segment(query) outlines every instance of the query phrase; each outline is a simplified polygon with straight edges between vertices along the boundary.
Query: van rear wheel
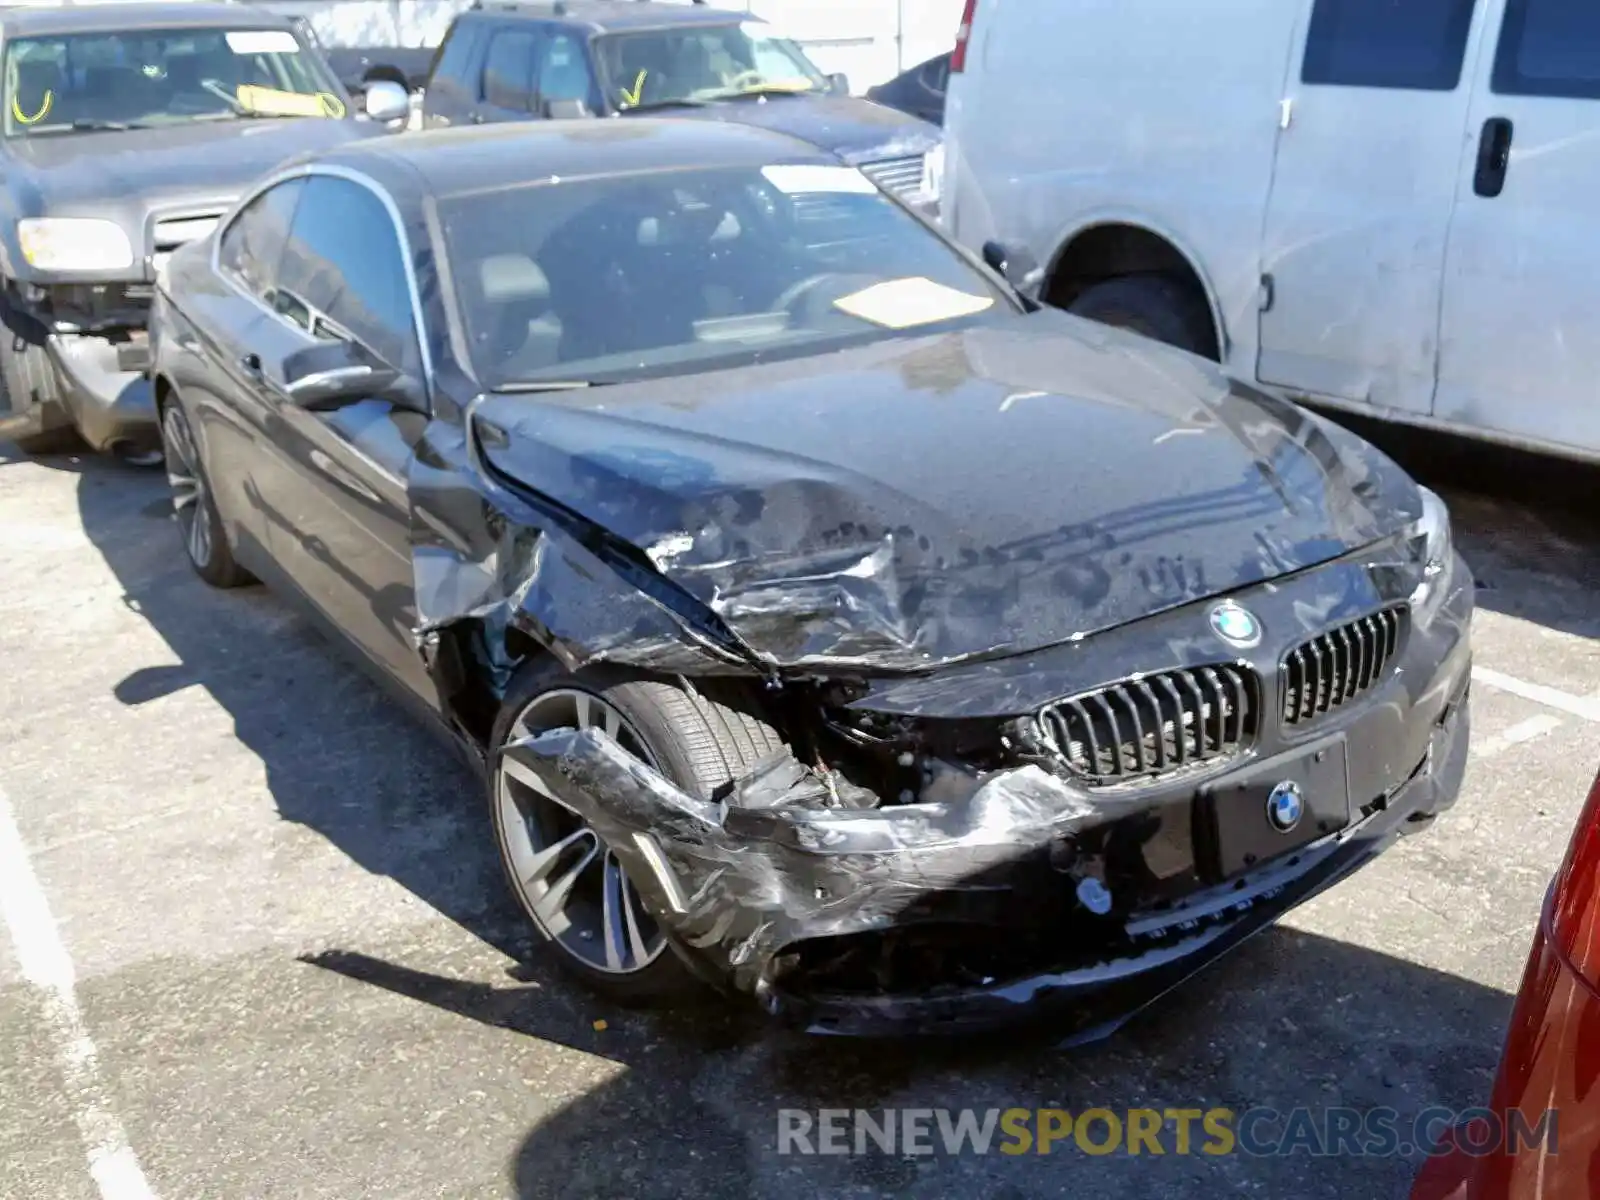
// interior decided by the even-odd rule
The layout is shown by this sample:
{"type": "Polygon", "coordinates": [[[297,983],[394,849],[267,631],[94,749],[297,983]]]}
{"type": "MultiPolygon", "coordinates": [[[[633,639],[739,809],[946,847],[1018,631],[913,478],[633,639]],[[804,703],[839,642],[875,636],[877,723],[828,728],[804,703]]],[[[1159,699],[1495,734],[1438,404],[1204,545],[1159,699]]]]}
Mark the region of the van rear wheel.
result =
{"type": "Polygon", "coordinates": [[[1214,361],[1219,357],[1210,313],[1202,297],[1169,276],[1157,274],[1135,274],[1105,280],[1088,287],[1068,305],[1069,313],[1118,328],[1123,328],[1214,361]]]}

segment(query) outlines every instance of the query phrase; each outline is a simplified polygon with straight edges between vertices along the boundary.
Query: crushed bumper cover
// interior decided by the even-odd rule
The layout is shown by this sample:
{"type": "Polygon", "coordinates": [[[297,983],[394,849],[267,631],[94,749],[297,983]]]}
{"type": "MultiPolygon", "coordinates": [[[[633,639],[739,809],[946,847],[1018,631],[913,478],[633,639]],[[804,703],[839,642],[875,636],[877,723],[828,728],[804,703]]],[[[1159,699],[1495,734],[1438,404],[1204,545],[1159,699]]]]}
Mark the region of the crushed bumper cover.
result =
{"type": "MultiPolygon", "coordinates": [[[[770,1014],[813,1031],[839,1034],[952,1033],[1046,1018],[1066,1039],[1100,1036],[1297,905],[1347,876],[1455,802],[1468,755],[1471,582],[1463,567],[1460,585],[1426,631],[1417,632],[1393,677],[1345,718],[1320,731],[1345,748],[1352,787],[1377,789],[1350,796],[1351,821],[1335,832],[1223,879],[1182,871],[1188,885],[1161,892],[1154,865],[1161,854],[1194,859],[1196,783],[1118,799],[1079,788],[1033,765],[995,772],[962,800],[860,809],[840,806],[823,779],[791,758],[767,762],[714,802],[693,798],[594,730],[560,730],[511,744],[502,753],[592,825],[622,859],[632,880],[692,966],[755,997],[770,1014]],[[813,964],[850,957],[854,945],[905,932],[966,944],[949,971],[896,972],[875,942],[870,957],[877,966],[841,989],[813,964]],[[1111,888],[1103,906],[1084,903],[1080,865],[1121,856],[1122,878],[1147,876],[1151,887],[1111,888]]],[[[1248,762],[1203,780],[1206,789],[1226,788],[1234,777],[1273,770],[1272,760],[1248,762]]]]}
{"type": "Polygon", "coordinates": [[[89,335],[54,333],[47,342],[49,356],[61,386],[62,404],[90,448],[101,451],[120,446],[149,451],[159,446],[159,433],[152,388],[139,361],[141,339],[128,340],[89,335]]]}

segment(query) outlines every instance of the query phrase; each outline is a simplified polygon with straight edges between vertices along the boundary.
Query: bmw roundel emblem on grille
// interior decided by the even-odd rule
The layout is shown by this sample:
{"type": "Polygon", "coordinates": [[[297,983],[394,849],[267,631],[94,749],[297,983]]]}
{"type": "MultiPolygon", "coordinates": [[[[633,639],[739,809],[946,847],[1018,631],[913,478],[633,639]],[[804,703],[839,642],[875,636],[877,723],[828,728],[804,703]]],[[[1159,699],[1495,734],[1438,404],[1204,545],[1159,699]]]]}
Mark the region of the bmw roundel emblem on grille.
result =
{"type": "Polygon", "coordinates": [[[1224,641],[1237,648],[1249,648],[1259,644],[1262,634],[1260,622],[1248,609],[1231,600],[1216,604],[1209,612],[1209,623],[1214,632],[1224,641]]]}
{"type": "Polygon", "coordinates": [[[1266,812],[1269,822],[1275,830],[1284,833],[1292,831],[1300,822],[1304,813],[1304,802],[1300,787],[1295,781],[1285,781],[1275,785],[1267,797],[1266,812]]]}

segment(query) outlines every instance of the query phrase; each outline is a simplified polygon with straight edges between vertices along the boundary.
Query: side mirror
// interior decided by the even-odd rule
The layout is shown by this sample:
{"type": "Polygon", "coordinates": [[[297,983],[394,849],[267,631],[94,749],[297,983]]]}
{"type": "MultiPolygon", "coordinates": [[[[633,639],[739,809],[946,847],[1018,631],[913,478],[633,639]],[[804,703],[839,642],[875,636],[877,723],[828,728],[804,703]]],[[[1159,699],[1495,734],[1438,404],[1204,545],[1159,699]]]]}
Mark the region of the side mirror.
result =
{"type": "Polygon", "coordinates": [[[410,107],[410,97],[404,87],[390,80],[375,80],[366,85],[363,95],[363,111],[372,120],[385,123],[407,117],[410,107]]]}
{"type": "Polygon", "coordinates": [[[1008,281],[1016,291],[1031,300],[1036,300],[1045,275],[1031,252],[1019,244],[990,240],[983,245],[981,253],[985,264],[1008,281]]]}
{"type": "Polygon", "coordinates": [[[585,102],[580,99],[546,100],[542,106],[545,119],[575,119],[587,117],[591,115],[585,102]]]}
{"type": "Polygon", "coordinates": [[[829,75],[827,81],[833,94],[847,96],[852,92],[847,74],[835,72],[829,75]]]}
{"type": "Polygon", "coordinates": [[[366,399],[389,398],[401,382],[401,373],[355,343],[341,340],[320,342],[291,354],[283,363],[284,390],[293,404],[311,411],[326,411],[366,399]]]}

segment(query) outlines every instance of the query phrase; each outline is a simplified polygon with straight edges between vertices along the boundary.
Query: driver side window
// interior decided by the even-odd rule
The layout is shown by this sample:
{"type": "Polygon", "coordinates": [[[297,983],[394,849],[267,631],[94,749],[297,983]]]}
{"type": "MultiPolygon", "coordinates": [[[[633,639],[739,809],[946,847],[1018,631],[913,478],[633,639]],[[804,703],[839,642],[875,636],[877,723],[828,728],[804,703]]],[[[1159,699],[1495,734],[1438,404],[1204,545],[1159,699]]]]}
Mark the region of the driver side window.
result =
{"type": "Polygon", "coordinates": [[[219,236],[218,260],[221,270],[252,295],[265,300],[274,284],[298,201],[306,180],[302,177],[288,180],[262,193],[246,205],[219,236]]]}
{"type": "Polygon", "coordinates": [[[386,205],[370,188],[351,180],[315,174],[307,180],[304,201],[297,210],[279,273],[277,307],[282,315],[320,337],[353,337],[393,366],[418,378],[423,372],[412,301],[410,268],[403,256],[395,224],[386,205]]]}

